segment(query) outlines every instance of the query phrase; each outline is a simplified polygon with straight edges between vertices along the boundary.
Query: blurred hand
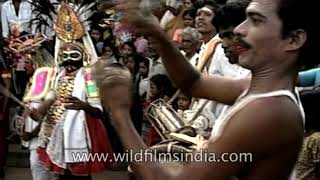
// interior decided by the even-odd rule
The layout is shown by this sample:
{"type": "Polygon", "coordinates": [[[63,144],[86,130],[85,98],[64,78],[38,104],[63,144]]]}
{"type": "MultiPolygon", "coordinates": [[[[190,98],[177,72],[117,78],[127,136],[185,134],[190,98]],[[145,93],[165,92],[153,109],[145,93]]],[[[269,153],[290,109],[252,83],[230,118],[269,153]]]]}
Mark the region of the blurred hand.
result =
{"type": "Polygon", "coordinates": [[[123,22],[127,24],[134,26],[135,30],[146,35],[149,35],[153,33],[157,33],[157,30],[160,29],[159,22],[157,18],[152,14],[148,8],[141,8],[141,0],[130,0],[125,3],[118,3],[117,7],[115,8],[123,12],[124,16],[122,19],[123,22]]]}
{"type": "Polygon", "coordinates": [[[101,64],[97,64],[94,69],[94,77],[98,86],[103,106],[113,114],[120,112],[127,112],[130,110],[131,104],[132,90],[131,92],[132,86],[132,78],[130,73],[128,69],[118,64],[113,64],[109,65],[101,66],[101,64]]]}
{"type": "Polygon", "coordinates": [[[66,98],[61,101],[64,105],[66,109],[79,110],[84,110],[85,108],[85,103],[80,100],[76,97],[68,97],[66,98]]]}
{"type": "Polygon", "coordinates": [[[22,135],[22,140],[26,141],[30,141],[33,137],[32,133],[28,132],[24,132],[22,135]]]}
{"type": "Polygon", "coordinates": [[[43,117],[43,116],[37,109],[29,107],[28,109],[27,107],[27,111],[32,119],[36,121],[41,121],[43,117]]]}

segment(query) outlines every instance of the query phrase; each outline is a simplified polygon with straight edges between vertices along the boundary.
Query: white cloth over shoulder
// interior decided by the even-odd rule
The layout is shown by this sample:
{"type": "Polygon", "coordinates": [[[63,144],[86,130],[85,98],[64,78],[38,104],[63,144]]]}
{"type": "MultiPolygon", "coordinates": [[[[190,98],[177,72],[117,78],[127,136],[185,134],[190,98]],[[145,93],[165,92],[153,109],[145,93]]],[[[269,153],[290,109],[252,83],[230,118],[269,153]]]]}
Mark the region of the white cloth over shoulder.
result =
{"type": "MultiPolygon", "coordinates": [[[[88,129],[86,121],[86,113],[82,110],[66,110],[64,114],[61,118],[59,122],[56,126],[52,133],[50,142],[47,147],[47,152],[51,160],[56,164],[61,167],[66,168],[66,163],[70,163],[81,162],[74,158],[75,153],[88,153],[91,148],[91,143],[88,129]]],[[[80,100],[88,103],[92,106],[97,108],[102,109],[99,99],[88,99],[86,92],[84,74],[84,69],[80,69],[77,73],[75,78],[73,91],[72,96],[76,97],[80,100]]],[[[58,74],[57,81],[66,72],[64,70],[58,74]]],[[[86,162],[85,161],[84,158],[82,162],[86,162]]]]}
{"type": "MultiPolygon", "coordinates": [[[[288,90],[277,90],[279,91],[274,91],[266,93],[259,94],[249,95],[245,97],[240,96],[234,105],[232,106],[223,114],[217,119],[212,131],[211,135],[209,139],[210,142],[214,142],[220,138],[223,133],[225,126],[229,123],[233,115],[235,114],[251,102],[257,99],[261,98],[265,98],[279,96],[286,96],[296,103],[299,109],[302,117],[303,123],[305,122],[305,116],[304,112],[299,96],[296,91],[296,96],[288,90]]],[[[295,170],[293,170],[289,178],[289,180],[294,180],[295,178],[295,170]]],[[[238,179],[234,177],[235,179],[236,180],[238,179]]]]}

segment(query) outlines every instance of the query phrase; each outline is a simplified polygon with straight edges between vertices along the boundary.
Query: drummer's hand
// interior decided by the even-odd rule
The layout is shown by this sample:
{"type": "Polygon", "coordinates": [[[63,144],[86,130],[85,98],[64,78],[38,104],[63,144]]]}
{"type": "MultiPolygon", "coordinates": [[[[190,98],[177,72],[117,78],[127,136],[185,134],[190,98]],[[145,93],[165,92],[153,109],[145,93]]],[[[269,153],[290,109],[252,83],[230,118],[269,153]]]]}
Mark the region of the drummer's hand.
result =
{"type": "Polygon", "coordinates": [[[34,108],[29,107],[31,108],[28,109],[29,115],[33,120],[37,121],[41,121],[43,117],[43,115],[39,112],[40,111],[34,108]]]}
{"type": "Polygon", "coordinates": [[[28,132],[23,132],[22,137],[21,136],[22,140],[26,141],[30,141],[33,137],[32,133],[28,132]]]}
{"type": "Polygon", "coordinates": [[[122,20],[124,24],[125,23],[134,26],[135,30],[146,35],[152,35],[152,33],[157,33],[157,30],[161,29],[159,23],[158,19],[151,13],[151,11],[146,8],[140,8],[140,1],[142,0],[128,0],[130,1],[126,1],[126,3],[121,3],[115,7],[117,8],[117,9],[123,12],[124,16],[122,20]]]}
{"type": "Polygon", "coordinates": [[[86,105],[84,104],[86,103],[80,100],[76,97],[67,97],[60,102],[64,103],[64,107],[67,109],[78,110],[85,110],[86,105]]]}
{"type": "Polygon", "coordinates": [[[111,113],[112,119],[122,119],[120,118],[114,118],[119,115],[121,116],[129,113],[131,107],[132,87],[132,78],[130,73],[128,69],[118,64],[115,65],[103,66],[95,66],[94,71],[94,76],[98,86],[102,102],[104,107],[111,113]]]}

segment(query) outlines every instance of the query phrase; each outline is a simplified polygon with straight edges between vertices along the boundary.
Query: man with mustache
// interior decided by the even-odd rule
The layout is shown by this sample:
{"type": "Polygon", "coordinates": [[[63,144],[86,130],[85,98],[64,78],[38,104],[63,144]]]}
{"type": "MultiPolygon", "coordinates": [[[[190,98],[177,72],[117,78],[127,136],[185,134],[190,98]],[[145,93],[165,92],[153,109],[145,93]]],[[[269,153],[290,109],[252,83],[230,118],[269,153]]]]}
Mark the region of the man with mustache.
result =
{"type": "MultiPolygon", "coordinates": [[[[203,54],[208,53],[207,50],[211,44],[217,41],[221,40],[218,35],[218,24],[214,24],[215,19],[217,14],[216,14],[220,9],[218,5],[214,1],[210,0],[206,0],[198,7],[197,11],[197,15],[195,21],[195,26],[198,31],[202,34],[202,39],[203,43],[201,46],[199,54],[200,58],[203,54]]],[[[237,65],[234,65],[229,63],[221,45],[219,43],[216,48],[212,51],[208,61],[206,65],[206,69],[210,75],[215,74],[235,78],[243,77],[242,73],[243,74],[247,74],[248,72],[246,69],[242,68],[237,65]]],[[[201,57],[198,61],[202,61],[201,57]]]]}
{"type": "MultiPolygon", "coordinates": [[[[224,116],[218,119],[214,127],[215,132],[210,138],[206,147],[207,151],[220,155],[226,152],[252,152],[253,158],[251,162],[234,162],[218,161],[214,163],[206,161],[202,162],[190,162],[173,175],[165,165],[155,162],[132,162],[132,169],[137,176],[142,179],[229,179],[233,177],[240,179],[279,180],[288,179],[295,164],[302,144],[304,129],[303,123],[304,119],[302,109],[294,92],[296,79],[299,67],[306,64],[311,65],[318,63],[312,57],[320,45],[320,30],[313,18],[317,14],[320,1],[315,1],[307,3],[302,0],[252,0],[246,10],[247,19],[235,28],[234,32],[240,40],[237,50],[239,54],[239,64],[252,71],[252,79],[235,80],[216,76],[205,76],[194,70],[170,41],[166,37],[152,17],[143,16],[138,9],[137,1],[131,1],[128,6],[121,6],[126,9],[128,21],[132,23],[139,31],[147,34],[157,40],[157,49],[162,58],[167,71],[171,78],[180,89],[194,96],[211,99],[232,105],[229,112],[224,116]]],[[[125,147],[134,151],[147,148],[141,139],[135,131],[130,119],[129,111],[130,107],[130,77],[126,70],[118,68],[118,72],[102,71],[98,79],[100,88],[104,90],[102,96],[104,106],[108,107],[112,114],[112,119],[125,147]],[[115,83],[111,87],[109,82],[115,83]]]]}
{"type": "MultiPolygon", "coordinates": [[[[225,77],[238,79],[246,76],[251,73],[247,69],[243,68],[237,64],[231,63],[228,61],[228,57],[226,57],[226,51],[224,51],[223,45],[219,44],[212,50],[210,50],[213,45],[217,42],[221,41],[217,33],[219,30],[217,26],[220,24],[215,23],[217,14],[221,8],[213,1],[207,0],[201,5],[200,5],[197,11],[197,15],[195,21],[195,25],[198,31],[202,34],[203,38],[203,44],[201,45],[201,49],[199,53],[199,62],[206,60],[206,54],[210,54],[207,61],[205,71],[207,71],[209,75],[219,75],[225,77]]],[[[218,103],[214,101],[210,101],[210,103],[205,107],[204,112],[210,117],[210,119],[214,120],[220,116],[226,107],[226,104],[218,103]]],[[[196,102],[196,108],[203,103],[203,98],[196,102]]],[[[240,19],[238,17],[234,19],[240,19]]],[[[229,22],[223,22],[227,24],[229,22]]],[[[222,24],[221,22],[218,23],[222,24]]]]}
{"type": "Polygon", "coordinates": [[[238,25],[243,21],[244,21],[246,17],[245,10],[249,3],[249,1],[247,0],[240,0],[238,1],[234,1],[228,2],[223,6],[217,10],[215,18],[213,19],[213,23],[215,27],[217,27],[218,34],[222,41],[222,47],[224,50],[226,56],[231,64],[237,64],[238,62],[238,55],[236,49],[236,45],[235,40],[236,36],[233,32],[234,28],[238,25]]]}

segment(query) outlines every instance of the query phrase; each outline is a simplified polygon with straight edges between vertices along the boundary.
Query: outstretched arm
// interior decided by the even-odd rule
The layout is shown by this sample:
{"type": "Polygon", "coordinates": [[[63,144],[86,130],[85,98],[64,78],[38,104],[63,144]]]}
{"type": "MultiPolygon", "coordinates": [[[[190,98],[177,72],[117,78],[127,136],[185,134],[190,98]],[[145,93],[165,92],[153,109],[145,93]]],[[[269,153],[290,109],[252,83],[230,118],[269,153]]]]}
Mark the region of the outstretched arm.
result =
{"type": "MultiPolygon", "coordinates": [[[[176,170],[180,173],[172,174],[169,168],[163,164],[154,161],[132,162],[131,166],[135,174],[140,179],[164,179],[168,180],[199,179],[229,179],[233,176],[238,174],[245,168],[252,166],[255,161],[261,159],[252,159],[257,157],[262,158],[270,156],[268,153],[281,149],[286,148],[288,142],[291,144],[296,142],[298,132],[293,134],[288,140],[287,136],[283,137],[284,132],[281,126],[277,126],[280,121],[283,125],[292,127],[287,130],[285,134],[292,134],[291,130],[298,125],[292,125],[292,119],[300,118],[296,106],[292,102],[282,98],[276,98],[272,100],[266,99],[257,100],[249,104],[233,116],[226,125],[222,133],[218,136],[219,138],[214,141],[209,140],[207,151],[208,155],[214,159],[204,159],[200,162],[194,161],[186,165],[182,169],[176,170]],[[248,159],[240,159],[236,163],[227,157],[231,153],[235,154],[248,159]],[[274,132],[272,137],[279,137],[279,141],[275,142],[270,136],[270,131],[274,132]],[[281,103],[285,104],[280,107],[275,105],[281,103]],[[214,153],[214,157],[210,155],[214,153]]],[[[105,67],[96,72],[97,85],[101,91],[101,97],[104,107],[110,112],[112,123],[117,131],[125,148],[133,152],[133,153],[142,151],[147,148],[133,126],[129,112],[131,105],[131,93],[132,83],[129,71],[123,68],[115,67],[105,67]]],[[[301,136],[303,131],[300,131],[301,136]]]]}
{"type": "Polygon", "coordinates": [[[164,65],[170,77],[179,88],[186,93],[190,94],[195,97],[200,97],[209,99],[228,104],[232,104],[239,95],[249,86],[249,80],[234,80],[222,78],[218,76],[206,76],[202,75],[190,65],[174,44],[166,35],[160,27],[155,17],[146,12],[142,13],[133,0],[127,5],[121,5],[121,8],[125,10],[125,17],[126,21],[136,27],[137,31],[145,34],[153,39],[151,43],[153,43],[155,48],[161,56],[164,65]]]}

